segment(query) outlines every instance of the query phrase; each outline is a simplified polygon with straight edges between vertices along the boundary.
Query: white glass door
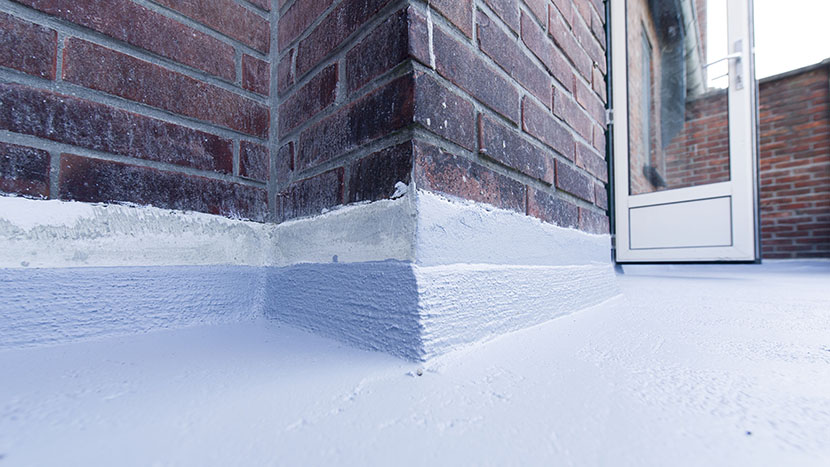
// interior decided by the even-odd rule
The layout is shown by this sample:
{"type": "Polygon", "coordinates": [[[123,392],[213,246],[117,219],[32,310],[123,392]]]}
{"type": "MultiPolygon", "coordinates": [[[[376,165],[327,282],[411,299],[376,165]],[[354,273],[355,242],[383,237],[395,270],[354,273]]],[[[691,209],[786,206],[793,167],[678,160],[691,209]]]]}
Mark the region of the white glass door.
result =
{"type": "Polygon", "coordinates": [[[756,93],[753,61],[751,0],[611,0],[612,55],[613,71],[615,221],[616,255],[619,262],[752,261],[757,260],[756,93]]]}

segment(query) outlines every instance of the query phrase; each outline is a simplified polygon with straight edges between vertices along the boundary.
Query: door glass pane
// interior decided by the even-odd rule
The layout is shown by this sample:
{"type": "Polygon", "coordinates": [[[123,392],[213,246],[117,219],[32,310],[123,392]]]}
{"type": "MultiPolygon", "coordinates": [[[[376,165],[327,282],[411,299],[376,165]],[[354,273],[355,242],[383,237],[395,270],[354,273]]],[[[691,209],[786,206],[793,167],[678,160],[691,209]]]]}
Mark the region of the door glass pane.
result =
{"type": "Polygon", "coordinates": [[[728,55],[726,0],[627,0],[628,108],[630,191],[632,195],[726,181],[730,180],[728,105],[729,61],[725,60],[710,66],[706,65],[728,55]]]}

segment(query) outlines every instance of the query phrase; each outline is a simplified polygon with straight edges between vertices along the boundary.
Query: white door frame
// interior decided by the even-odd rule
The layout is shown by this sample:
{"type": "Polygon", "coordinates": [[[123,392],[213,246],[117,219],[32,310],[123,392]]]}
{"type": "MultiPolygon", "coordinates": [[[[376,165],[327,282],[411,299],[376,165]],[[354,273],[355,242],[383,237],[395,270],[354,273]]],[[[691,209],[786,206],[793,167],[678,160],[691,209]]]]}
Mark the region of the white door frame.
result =
{"type": "Polygon", "coordinates": [[[611,9],[612,71],[614,129],[613,148],[614,154],[615,236],[616,258],[618,262],[667,262],[758,261],[757,132],[756,81],[754,75],[754,52],[752,24],[752,0],[728,0],[728,21],[730,54],[740,52],[741,60],[731,60],[729,96],[730,136],[730,181],[636,195],[629,195],[628,110],[626,0],[610,0],[611,9]],[[672,206],[688,210],[698,200],[721,200],[720,204],[726,203],[731,214],[731,241],[720,246],[682,246],[638,247],[632,244],[631,227],[632,209],[663,205],[644,221],[643,215],[638,217],[637,228],[642,229],[643,222],[650,222],[660,229],[660,222],[672,223],[672,212],[677,213],[678,229],[684,221],[692,228],[707,229],[705,217],[693,219],[684,216],[672,206]],[[735,82],[736,71],[743,77],[743,89],[736,89],[735,82]],[[743,51],[734,50],[739,42],[743,51]]]}

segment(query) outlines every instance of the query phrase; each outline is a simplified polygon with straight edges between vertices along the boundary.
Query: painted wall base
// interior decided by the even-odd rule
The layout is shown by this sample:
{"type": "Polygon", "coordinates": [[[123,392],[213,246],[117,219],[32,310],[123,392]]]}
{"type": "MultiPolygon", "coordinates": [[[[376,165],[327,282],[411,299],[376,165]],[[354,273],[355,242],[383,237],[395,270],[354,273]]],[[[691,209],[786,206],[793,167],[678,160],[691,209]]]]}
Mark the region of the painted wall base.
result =
{"type": "Polygon", "coordinates": [[[416,266],[415,271],[419,288],[419,308],[422,331],[420,357],[426,359],[446,353],[479,341],[488,340],[505,333],[532,326],[603,302],[619,294],[613,269],[610,265],[556,266],[451,265],[421,268],[416,266]]]}
{"type": "Polygon", "coordinates": [[[101,267],[45,269],[0,269],[0,349],[55,344],[100,337],[149,332],[154,330],[243,321],[262,315],[264,274],[262,268],[237,266],[164,266],[160,267],[101,267]]]}
{"type": "Polygon", "coordinates": [[[424,360],[467,345],[592,306],[619,294],[611,261],[609,237],[564,229],[512,212],[411,189],[399,199],[347,207],[312,218],[275,225],[248,223],[192,213],[178,213],[145,207],[99,206],[0,197],[0,302],[0,349],[36,345],[48,345],[95,337],[251,319],[262,315],[364,348],[383,351],[411,360],[424,360]]]}

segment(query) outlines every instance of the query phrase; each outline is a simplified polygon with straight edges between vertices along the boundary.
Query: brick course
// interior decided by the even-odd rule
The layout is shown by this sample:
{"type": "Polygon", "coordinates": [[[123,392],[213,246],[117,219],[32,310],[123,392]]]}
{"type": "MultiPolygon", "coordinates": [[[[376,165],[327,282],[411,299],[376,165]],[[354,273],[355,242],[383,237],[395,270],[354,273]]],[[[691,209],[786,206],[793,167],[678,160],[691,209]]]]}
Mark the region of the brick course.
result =
{"type": "Polygon", "coordinates": [[[0,129],[102,152],[155,161],[222,173],[232,173],[232,140],[197,130],[151,118],[87,100],[16,84],[0,84],[0,129]]]}
{"type": "Polygon", "coordinates": [[[265,205],[267,190],[234,183],[116,162],[62,153],[58,185],[61,199],[91,202],[104,202],[125,201],[171,209],[192,210],[232,217],[240,217],[260,221],[265,220],[267,213],[265,205]]]}
{"type": "Polygon", "coordinates": [[[201,23],[262,53],[268,53],[270,45],[270,26],[267,20],[255,14],[232,0],[152,0],[155,2],[177,11],[192,19],[201,23]]]}
{"type": "Polygon", "coordinates": [[[178,114],[209,122],[254,136],[267,137],[269,122],[269,108],[230,91],[202,82],[197,79],[89,42],[72,38],[65,43],[63,79],[76,84],[178,114]]]}
{"type": "Polygon", "coordinates": [[[104,8],[100,2],[93,0],[14,0],[19,3],[122,41],[169,59],[229,80],[235,79],[234,51],[232,46],[166,16],[155,12],[128,0],[109,0],[104,8]]]}
{"type": "Polygon", "coordinates": [[[149,3],[132,0],[15,0],[18,6],[0,14],[0,128],[6,131],[1,137],[0,191],[30,196],[102,202],[129,202],[178,209],[188,209],[264,221],[269,218],[268,183],[270,176],[270,81],[271,69],[269,1],[253,0],[248,7],[236,0],[160,0],[149,3]]]}
{"type": "Polygon", "coordinates": [[[330,209],[343,203],[344,183],[344,168],[337,168],[312,177],[294,182],[281,192],[277,194],[278,221],[289,220],[295,218],[319,214],[325,209],[330,209]]]}
{"type": "Polygon", "coordinates": [[[500,208],[523,212],[526,208],[526,188],[523,184],[471,160],[443,150],[435,146],[424,143],[417,143],[415,149],[415,178],[417,186],[427,190],[440,192],[459,197],[489,204],[500,208]]]}

